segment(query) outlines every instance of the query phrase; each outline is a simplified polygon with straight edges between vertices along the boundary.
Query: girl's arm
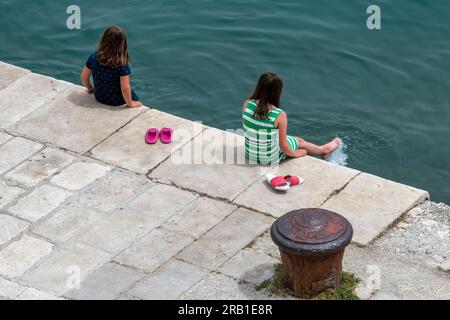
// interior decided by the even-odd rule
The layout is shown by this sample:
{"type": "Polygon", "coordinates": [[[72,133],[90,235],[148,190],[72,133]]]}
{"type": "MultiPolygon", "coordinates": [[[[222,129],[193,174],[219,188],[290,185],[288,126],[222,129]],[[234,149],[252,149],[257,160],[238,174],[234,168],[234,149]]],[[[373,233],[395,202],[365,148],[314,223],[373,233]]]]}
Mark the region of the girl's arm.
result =
{"type": "Polygon", "coordinates": [[[243,114],[249,102],[248,98],[247,101],[246,99],[242,108],[242,109],[243,114]]]}
{"type": "Polygon", "coordinates": [[[127,75],[125,76],[121,76],[120,79],[121,89],[123,97],[128,107],[141,107],[142,103],[138,101],[133,101],[132,98],[131,88],[130,83],[129,76],[127,75]]]}
{"type": "Polygon", "coordinates": [[[275,124],[279,130],[279,139],[280,147],[281,151],[287,155],[288,156],[296,158],[305,156],[307,154],[306,150],[302,149],[292,150],[289,145],[287,141],[287,126],[288,122],[287,120],[287,116],[285,112],[282,112],[278,117],[276,120],[275,124]]]}
{"type": "Polygon", "coordinates": [[[94,87],[92,86],[90,82],[91,70],[85,66],[84,66],[83,70],[81,74],[81,80],[83,84],[86,88],[88,92],[88,93],[92,93],[94,91],[94,87]]]}

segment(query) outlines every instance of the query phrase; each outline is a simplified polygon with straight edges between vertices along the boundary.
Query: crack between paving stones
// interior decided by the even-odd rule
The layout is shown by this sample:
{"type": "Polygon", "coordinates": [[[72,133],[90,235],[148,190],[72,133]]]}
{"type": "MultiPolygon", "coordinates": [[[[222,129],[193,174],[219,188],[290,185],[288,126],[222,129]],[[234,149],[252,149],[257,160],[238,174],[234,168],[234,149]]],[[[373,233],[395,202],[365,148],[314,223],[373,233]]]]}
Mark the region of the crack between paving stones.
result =
{"type": "Polygon", "coordinates": [[[194,141],[194,139],[201,135],[204,131],[208,129],[208,127],[203,126],[202,130],[196,135],[194,136],[188,141],[161,161],[154,167],[149,170],[145,175],[148,177],[146,178],[153,179],[149,177],[153,172],[154,171],[165,162],[170,159],[173,154],[178,152],[181,150],[190,143],[194,141]]]}
{"type": "Polygon", "coordinates": [[[327,199],[322,202],[318,207],[320,208],[321,207],[332,198],[338,195],[354,180],[363,173],[361,172],[359,172],[346,183],[340,188],[333,191],[327,199]]]}
{"type": "Polygon", "coordinates": [[[146,107],[145,106],[146,110],[144,110],[126,122],[121,126],[114,131],[102,140],[96,144],[87,151],[82,154],[85,156],[90,156],[92,152],[92,150],[107,140],[112,136],[118,132],[145,113],[150,109],[146,107]]]}

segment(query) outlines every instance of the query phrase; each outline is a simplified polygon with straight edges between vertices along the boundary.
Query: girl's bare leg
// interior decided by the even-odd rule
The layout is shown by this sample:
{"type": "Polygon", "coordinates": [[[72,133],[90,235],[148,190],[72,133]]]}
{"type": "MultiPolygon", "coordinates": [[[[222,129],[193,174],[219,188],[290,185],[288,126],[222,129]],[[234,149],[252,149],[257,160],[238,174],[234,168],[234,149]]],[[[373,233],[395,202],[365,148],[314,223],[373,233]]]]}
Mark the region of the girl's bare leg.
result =
{"type": "Polygon", "coordinates": [[[306,150],[308,155],[315,156],[320,156],[325,157],[330,153],[339,147],[340,141],[339,137],[334,139],[333,140],[326,144],[321,146],[316,145],[298,137],[296,137],[296,138],[299,143],[299,149],[304,149],[306,150]]]}

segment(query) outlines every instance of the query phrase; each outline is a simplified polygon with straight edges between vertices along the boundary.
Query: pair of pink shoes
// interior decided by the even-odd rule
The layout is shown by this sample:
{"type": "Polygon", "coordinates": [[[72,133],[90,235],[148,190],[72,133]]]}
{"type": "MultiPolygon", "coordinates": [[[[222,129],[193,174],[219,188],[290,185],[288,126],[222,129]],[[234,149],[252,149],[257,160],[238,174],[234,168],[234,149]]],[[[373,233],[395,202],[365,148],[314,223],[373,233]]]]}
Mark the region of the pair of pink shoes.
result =
{"type": "Polygon", "coordinates": [[[167,144],[171,143],[172,142],[173,130],[172,128],[161,128],[163,129],[159,130],[156,128],[151,128],[146,131],[145,139],[146,143],[151,144],[155,144],[158,140],[158,138],[160,138],[162,143],[167,144]]]}

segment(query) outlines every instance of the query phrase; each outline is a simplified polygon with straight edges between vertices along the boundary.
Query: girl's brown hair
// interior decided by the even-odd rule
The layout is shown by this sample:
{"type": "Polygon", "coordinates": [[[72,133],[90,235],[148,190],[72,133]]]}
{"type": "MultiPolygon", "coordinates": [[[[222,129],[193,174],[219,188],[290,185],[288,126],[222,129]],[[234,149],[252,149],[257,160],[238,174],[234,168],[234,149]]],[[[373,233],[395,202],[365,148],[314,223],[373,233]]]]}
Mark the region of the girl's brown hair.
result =
{"type": "Polygon", "coordinates": [[[271,109],[271,105],[278,107],[280,106],[280,101],[281,95],[283,88],[283,82],[281,78],[277,75],[273,73],[265,73],[260,76],[259,80],[254,92],[250,98],[251,99],[259,101],[257,107],[255,110],[254,116],[261,119],[267,119],[269,113],[271,109]]]}
{"type": "Polygon", "coordinates": [[[99,43],[98,50],[98,59],[101,64],[106,66],[115,67],[120,67],[132,62],[129,56],[127,42],[125,34],[121,28],[116,26],[111,26],[106,29],[101,38],[99,43]]]}

